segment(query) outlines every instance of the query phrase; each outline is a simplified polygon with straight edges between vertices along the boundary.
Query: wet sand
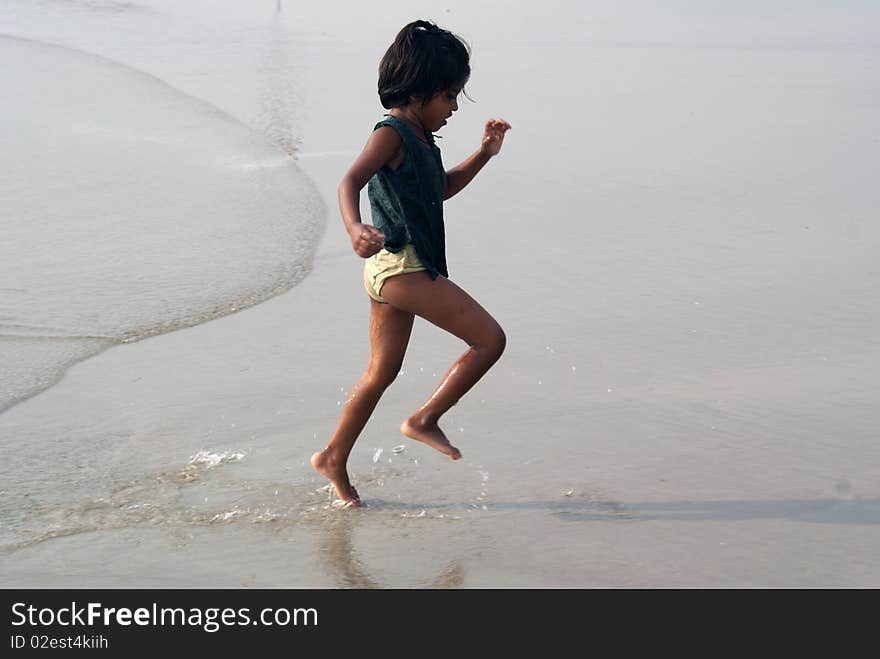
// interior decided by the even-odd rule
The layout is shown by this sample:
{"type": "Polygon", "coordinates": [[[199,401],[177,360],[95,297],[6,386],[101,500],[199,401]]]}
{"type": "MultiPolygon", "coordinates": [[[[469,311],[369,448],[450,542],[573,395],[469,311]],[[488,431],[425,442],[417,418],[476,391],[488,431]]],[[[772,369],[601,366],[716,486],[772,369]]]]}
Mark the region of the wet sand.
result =
{"type": "Polygon", "coordinates": [[[402,373],[383,399],[353,453],[349,471],[367,507],[340,511],[331,507],[307,458],[329,438],[346,392],[366,366],[368,301],[360,280],[362,262],[352,253],[335,210],[335,187],[380,112],[350,81],[369,89],[375,45],[328,41],[322,62],[305,77],[315,94],[322,76],[341,83],[322,87],[321,108],[307,119],[298,164],[314,182],[331,211],[310,274],[291,291],[231,316],[107,351],[72,368],[58,385],[0,415],[0,434],[21,439],[21,464],[46,463],[34,485],[43,521],[32,540],[2,551],[4,586],[229,587],[875,587],[880,585],[880,496],[878,291],[876,189],[864,183],[880,162],[869,106],[880,90],[859,72],[877,68],[877,50],[804,48],[542,45],[542,61],[568,61],[573,69],[553,71],[476,29],[472,97],[441,135],[447,167],[477,147],[481,120],[500,115],[514,124],[501,156],[446,208],[450,275],[496,316],[508,335],[508,350],[494,369],[445,419],[445,429],[465,456],[457,463],[399,435],[397,428],[465,346],[418,321],[402,373]],[[95,492],[87,476],[92,469],[115,470],[119,482],[95,492]],[[193,466],[190,459],[202,449],[243,457],[193,466]],[[83,441],[96,446],[90,462],[65,460],[83,441]],[[68,481],[65,495],[47,491],[42,478],[68,481]]]}

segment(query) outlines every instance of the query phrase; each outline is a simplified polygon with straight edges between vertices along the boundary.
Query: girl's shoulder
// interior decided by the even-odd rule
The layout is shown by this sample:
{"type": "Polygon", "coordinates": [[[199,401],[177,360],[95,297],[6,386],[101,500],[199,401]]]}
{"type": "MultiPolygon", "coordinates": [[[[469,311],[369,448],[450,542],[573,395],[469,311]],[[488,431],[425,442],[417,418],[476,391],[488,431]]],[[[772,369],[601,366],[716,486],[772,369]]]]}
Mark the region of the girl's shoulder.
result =
{"type": "Polygon", "coordinates": [[[385,115],[382,119],[375,124],[373,128],[374,131],[385,126],[391,128],[399,135],[401,139],[407,139],[409,130],[405,123],[392,115],[385,115]]]}
{"type": "Polygon", "coordinates": [[[392,115],[388,114],[374,126],[374,131],[382,127],[387,126],[393,128],[397,133],[405,144],[418,142],[431,146],[435,146],[434,136],[430,132],[425,132],[424,139],[420,139],[409,125],[402,120],[392,115]]]}
{"type": "Polygon", "coordinates": [[[392,171],[396,171],[404,159],[407,149],[402,130],[392,122],[380,121],[375,126],[369,142],[380,157],[384,167],[388,167],[392,171]]]}

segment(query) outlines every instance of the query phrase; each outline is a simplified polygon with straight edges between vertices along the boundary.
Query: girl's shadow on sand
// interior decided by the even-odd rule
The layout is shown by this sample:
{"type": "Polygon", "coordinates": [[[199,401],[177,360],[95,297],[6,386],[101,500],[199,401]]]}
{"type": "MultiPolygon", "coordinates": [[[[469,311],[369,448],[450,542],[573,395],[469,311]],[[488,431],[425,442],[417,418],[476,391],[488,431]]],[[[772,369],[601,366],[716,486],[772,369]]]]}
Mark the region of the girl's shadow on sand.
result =
{"type": "MultiPolygon", "coordinates": [[[[564,521],[584,522],[621,520],[638,521],[671,520],[680,521],[739,521],[765,519],[782,519],[801,522],[831,524],[880,524],[880,499],[796,499],[677,501],[625,502],[586,496],[582,498],[568,498],[560,500],[508,501],[486,501],[487,509],[491,511],[544,510],[564,521]]],[[[377,500],[369,502],[375,508],[392,511],[401,510],[415,512],[437,508],[449,511],[449,505],[414,504],[377,500]]]]}
{"type": "Polygon", "coordinates": [[[633,502],[622,503],[602,501],[583,501],[580,506],[565,505],[563,510],[558,510],[553,514],[566,521],[579,521],[583,522],[619,519],[644,521],[657,520],[688,521],[692,520],[737,521],[764,519],[782,519],[801,522],[831,524],[880,524],[880,499],[855,499],[771,500],[740,500],[633,502]]]}
{"type": "MultiPolygon", "coordinates": [[[[489,502],[486,510],[501,511],[543,510],[565,522],[650,521],[662,520],[683,521],[738,521],[768,519],[781,519],[801,522],[831,524],[880,524],[880,499],[745,500],[633,502],[625,503],[596,498],[547,501],[489,502]]],[[[342,517],[324,527],[319,554],[325,567],[340,588],[382,588],[388,586],[371,573],[358,557],[352,539],[352,533],[358,519],[342,517]]],[[[454,560],[437,573],[409,586],[436,588],[461,588],[465,581],[463,567],[459,561],[454,560]]],[[[375,509],[396,513],[402,510],[408,512],[442,509],[449,511],[449,505],[411,504],[374,499],[372,505],[375,509]]]]}

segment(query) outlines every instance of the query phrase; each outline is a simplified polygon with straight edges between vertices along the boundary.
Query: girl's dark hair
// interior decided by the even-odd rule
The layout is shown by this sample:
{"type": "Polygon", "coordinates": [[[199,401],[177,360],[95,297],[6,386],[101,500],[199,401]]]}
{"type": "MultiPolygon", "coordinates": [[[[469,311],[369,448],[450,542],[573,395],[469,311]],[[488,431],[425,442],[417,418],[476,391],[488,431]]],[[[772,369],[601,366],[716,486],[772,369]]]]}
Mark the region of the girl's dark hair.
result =
{"type": "Polygon", "coordinates": [[[378,92],[382,106],[387,109],[408,105],[412,96],[426,103],[437,93],[458,85],[464,85],[470,74],[470,48],[460,37],[427,21],[419,20],[408,24],[400,31],[380,62],[379,69],[378,92]]]}

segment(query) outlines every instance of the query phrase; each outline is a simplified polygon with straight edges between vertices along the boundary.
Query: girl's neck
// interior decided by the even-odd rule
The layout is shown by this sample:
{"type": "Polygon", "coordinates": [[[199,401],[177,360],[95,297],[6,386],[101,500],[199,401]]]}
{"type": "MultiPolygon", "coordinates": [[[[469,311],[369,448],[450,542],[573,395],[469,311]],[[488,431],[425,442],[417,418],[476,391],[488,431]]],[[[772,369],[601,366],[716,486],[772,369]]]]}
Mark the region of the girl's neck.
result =
{"type": "Polygon", "coordinates": [[[397,107],[390,110],[390,114],[406,123],[411,127],[417,138],[426,143],[426,130],[417,114],[408,107],[397,107]]]}

